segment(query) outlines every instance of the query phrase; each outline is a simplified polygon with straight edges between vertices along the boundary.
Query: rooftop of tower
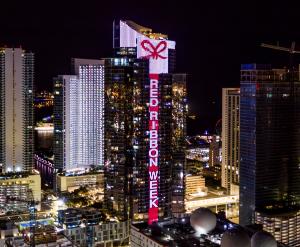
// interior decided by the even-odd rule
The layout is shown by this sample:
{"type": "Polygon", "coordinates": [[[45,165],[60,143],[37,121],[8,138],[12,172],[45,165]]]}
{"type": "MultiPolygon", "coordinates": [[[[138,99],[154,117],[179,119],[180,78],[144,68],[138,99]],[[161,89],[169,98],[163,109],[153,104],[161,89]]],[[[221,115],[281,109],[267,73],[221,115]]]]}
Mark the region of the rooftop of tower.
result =
{"type": "Polygon", "coordinates": [[[156,33],[152,32],[152,29],[147,27],[142,26],[130,20],[124,20],[123,22],[127,24],[130,27],[136,31],[152,39],[168,39],[168,35],[160,33],[156,33]]]}

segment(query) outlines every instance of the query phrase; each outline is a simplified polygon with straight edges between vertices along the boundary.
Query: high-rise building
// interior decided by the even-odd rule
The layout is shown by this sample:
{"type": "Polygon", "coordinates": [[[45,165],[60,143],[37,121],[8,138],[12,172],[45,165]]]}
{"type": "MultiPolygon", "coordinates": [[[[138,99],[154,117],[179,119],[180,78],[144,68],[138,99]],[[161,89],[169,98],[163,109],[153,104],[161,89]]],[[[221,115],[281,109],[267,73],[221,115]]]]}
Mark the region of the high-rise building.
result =
{"type": "Polygon", "coordinates": [[[185,157],[186,153],[186,119],[188,111],[187,106],[187,101],[186,74],[172,74],[172,92],[171,96],[172,100],[172,104],[171,135],[172,140],[171,144],[172,164],[172,211],[173,215],[178,216],[182,215],[185,210],[184,200],[185,196],[185,175],[186,161],[185,157]]]}
{"type": "Polygon", "coordinates": [[[221,179],[222,187],[226,188],[228,194],[231,194],[231,186],[239,184],[239,178],[240,156],[240,88],[223,88],[222,93],[222,177],[221,179]]]}
{"type": "Polygon", "coordinates": [[[152,33],[151,29],[143,27],[130,21],[121,21],[114,24],[114,47],[117,58],[107,59],[105,64],[106,110],[105,114],[107,127],[105,133],[106,150],[105,175],[106,179],[105,194],[106,203],[110,208],[115,209],[118,215],[126,218],[128,213],[133,220],[148,220],[150,224],[161,218],[169,218],[173,214],[184,213],[184,199],[185,139],[186,125],[185,121],[186,113],[186,74],[170,74],[174,71],[175,59],[175,42],[167,40],[167,35],[152,33]]]}
{"type": "Polygon", "coordinates": [[[26,52],[21,48],[0,48],[0,91],[1,95],[0,104],[0,165],[3,173],[12,172],[31,171],[34,164],[33,158],[34,146],[34,112],[33,108],[34,86],[34,54],[30,52],[26,52]]]}
{"type": "Polygon", "coordinates": [[[220,143],[216,135],[213,135],[209,146],[209,166],[213,168],[215,168],[216,172],[220,167],[220,143]]]}
{"type": "Polygon", "coordinates": [[[104,166],[104,73],[104,60],[73,59],[74,75],[61,75],[54,79],[54,166],[57,171],[66,170],[66,171],[79,170],[85,170],[94,167],[104,166]]]}
{"type": "MultiPolygon", "coordinates": [[[[255,211],[265,215],[270,215],[274,218],[276,214],[281,216],[286,212],[290,212],[295,210],[299,210],[300,198],[300,185],[299,181],[300,177],[299,161],[300,155],[300,88],[299,73],[290,71],[286,69],[273,69],[268,65],[247,64],[241,66],[240,109],[240,153],[241,157],[240,172],[240,222],[243,226],[254,222],[255,218],[255,211]]],[[[300,229],[297,222],[296,228],[300,229]]],[[[296,234],[300,234],[298,230],[296,234]]]]}
{"type": "Polygon", "coordinates": [[[144,131],[148,124],[147,118],[145,118],[147,111],[145,99],[145,90],[143,90],[148,81],[148,61],[129,58],[113,58],[105,60],[105,161],[105,202],[108,209],[115,212],[116,216],[123,220],[133,216],[133,211],[137,211],[146,212],[147,195],[143,193],[148,186],[144,181],[144,177],[147,172],[146,151],[145,140],[147,137],[144,131]],[[136,201],[133,197],[141,198],[139,197],[144,196],[141,201],[136,201]],[[144,202],[144,207],[140,204],[144,202]],[[136,186],[133,188],[133,182],[136,186]]]}

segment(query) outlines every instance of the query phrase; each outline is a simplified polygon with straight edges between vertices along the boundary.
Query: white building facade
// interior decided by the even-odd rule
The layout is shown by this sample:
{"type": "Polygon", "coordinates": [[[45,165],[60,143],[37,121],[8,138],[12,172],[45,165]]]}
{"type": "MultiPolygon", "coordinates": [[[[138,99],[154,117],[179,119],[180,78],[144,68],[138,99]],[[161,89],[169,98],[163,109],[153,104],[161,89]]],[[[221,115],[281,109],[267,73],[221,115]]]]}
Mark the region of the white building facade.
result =
{"type": "Polygon", "coordinates": [[[222,170],[222,176],[221,180],[222,186],[227,189],[228,194],[231,194],[231,190],[232,184],[239,184],[239,173],[240,153],[239,149],[240,143],[240,96],[240,92],[239,88],[223,88],[222,93],[222,170]]]}
{"type": "Polygon", "coordinates": [[[0,48],[0,92],[1,92],[0,107],[0,164],[2,172],[12,172],[31,171],[33,167],[34,137],[34,128],[33,130],[34,118],[33,102],[34,92],[34,86],[33,82],[34,78],[34,53],[26,52],[21,48],[0,48]]]}
{"type": "Polygon", "coordinates": [[[74,59],[75,75],[62,75],[55,78],[54,83],[54,162],[56,170],[67,170],[65,171],[82,170],[103,165],[104,161],[104,69],[104,62],[100,60],[74,59]]]}

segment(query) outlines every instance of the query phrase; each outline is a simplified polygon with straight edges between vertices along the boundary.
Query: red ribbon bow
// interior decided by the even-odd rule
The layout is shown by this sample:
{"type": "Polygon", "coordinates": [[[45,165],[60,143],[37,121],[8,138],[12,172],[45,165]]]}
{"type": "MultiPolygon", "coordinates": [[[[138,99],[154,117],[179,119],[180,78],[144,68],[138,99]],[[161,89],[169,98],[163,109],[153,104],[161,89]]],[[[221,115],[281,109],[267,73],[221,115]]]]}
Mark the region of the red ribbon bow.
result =
{"type": "Polygon", "coordinates": [[[148,58],[152,57],[153,59],[157,59],[159,58],[164,59],[168,58],[167,57],[160,55],[167,47],[167,43],[168,42],[164,41],[159,42],[155,47],[149,40],[143,40],[141,43],[142,48],[150,54],[146,56],[143,57],[148,58]]]}

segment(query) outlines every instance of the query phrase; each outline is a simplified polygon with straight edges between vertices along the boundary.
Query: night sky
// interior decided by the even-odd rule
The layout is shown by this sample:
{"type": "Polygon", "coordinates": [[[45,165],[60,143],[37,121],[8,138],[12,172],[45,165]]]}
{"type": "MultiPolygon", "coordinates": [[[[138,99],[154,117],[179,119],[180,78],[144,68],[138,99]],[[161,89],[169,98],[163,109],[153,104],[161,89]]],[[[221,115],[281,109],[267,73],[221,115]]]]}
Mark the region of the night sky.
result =
{"type": "Polygon", "coordinates": [[[169,38],[177,42],[177,72],[185,72],[189,74],[188,89],[188,96],[191,114],[197,114],[200,118],[192,125],[194,130],[212,129],[215,123],[221,116],[221,87],[239,86],[239,71],[241,63],[250,63],[255,62],[282,65],[288,61],[287,56],[269,51],[259,47],[260,42],[266,42],[275,43],[279,41],[288,46],[292,40],[299,41],[300,50],[300,5],[291,1],[252,1],[195,1],[188,0],[158,1],[148,0],[132,1],[128,0],[68,1],[64,0],[58,1],[13,1],[1,2],[0,11],[0,45],[19,46],[36,53],[36,90],[51,89],[52,85],[52,78],[58,74],[65,74],[70,72],[70,57],[95,58],[108,57],[112,55],[112,23],[114,19],[130,19],[142,25],[150,27],[155,31],[168,34],[169,38]]]}

